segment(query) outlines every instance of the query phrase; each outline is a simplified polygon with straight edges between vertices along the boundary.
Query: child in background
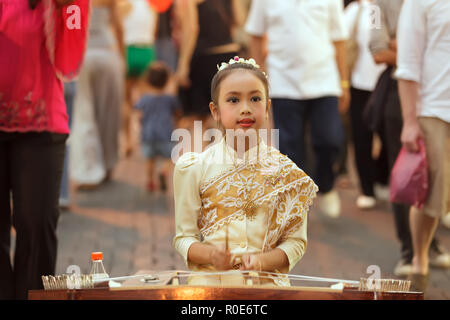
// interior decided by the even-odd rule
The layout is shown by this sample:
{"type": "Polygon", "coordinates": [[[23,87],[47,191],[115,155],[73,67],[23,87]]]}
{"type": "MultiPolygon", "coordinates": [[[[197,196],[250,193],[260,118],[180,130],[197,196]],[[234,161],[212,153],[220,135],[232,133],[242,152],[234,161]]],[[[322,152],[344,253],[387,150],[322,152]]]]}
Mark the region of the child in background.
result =
{"type": "Polygon", "coordinates": [[[210,277],[194,273],[187,281],[192,285],[243,285],[245,280],[240,273],[226,271],[236,269],[272,272],[270,279],[260,279],[260,285],[272,285],[289,286],[289,280],[281,274],[289,272],[301,258],[306,250],[307,238],[307,214],[318,189],[312,180],[289,159],[274,148],[267,145],[259,136],[268,118],[271,103],[269,98],[267,78],[253,59],[247,60],[236,57],[228,64],[224,62],[212,80],[210,110],[214,119],[225,134],[224,138],[201,153],[186,152],[177,161],[174,172],[174,187],[176,232],[173,244],[191,271],[222,271],[210,277]],[[253,131],[256,139],[250,139],[253,131]]]}
{"type": "Polygon", "coordinates": [[[162,191],[165,191],[167,187],[167,176],[171,169],[171,153],[174,145],[171,139],[171,135],[174,128],[175,118],[182,112],[176,97],[166,93],[167,84],[170,76],[170,72],[167,66],[161,62],[154,62],[149,68],[147,78],[149,89],[135,106],[136,109],[141,111],[141,142],[142,154],[147,160],[147,172],[148,178],[147,187],[148,191],[152,192],[156,190],[157,186],[155,179],[155,171],[157,157],[160,156],[164,162],[162,171],[159,174],[159,186],[162,191]]]}

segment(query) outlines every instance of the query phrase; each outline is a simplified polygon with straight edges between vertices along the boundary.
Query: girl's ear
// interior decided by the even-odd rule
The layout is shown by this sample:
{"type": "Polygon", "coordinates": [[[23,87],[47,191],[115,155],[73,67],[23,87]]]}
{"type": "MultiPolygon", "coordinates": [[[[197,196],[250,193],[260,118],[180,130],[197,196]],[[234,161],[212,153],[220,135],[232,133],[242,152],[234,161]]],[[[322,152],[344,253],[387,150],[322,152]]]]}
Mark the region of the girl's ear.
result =
{"type": "Polygon", "coordinates": [[[219,119],[219,114],[218,107],[213,103],[215,102],[210,102],[209,106],[211,114],[212,114],[213,119],[217,122],[219,119]]]}

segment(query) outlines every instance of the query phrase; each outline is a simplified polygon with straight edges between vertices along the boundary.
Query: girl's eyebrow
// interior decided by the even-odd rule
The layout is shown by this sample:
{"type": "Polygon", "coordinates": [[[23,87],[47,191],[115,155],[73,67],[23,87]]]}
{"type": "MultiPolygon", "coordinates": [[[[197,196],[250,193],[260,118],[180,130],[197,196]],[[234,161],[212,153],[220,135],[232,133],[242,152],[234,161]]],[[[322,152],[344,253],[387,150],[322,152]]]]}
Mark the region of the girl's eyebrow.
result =
{"type": "MultiPolygon", "coordinates": [[[[237,91],[232,91],[230,92],[225,93],[228,95],[236,95],[243,94],[243,92],[237,91]]],[[[253,90],[248,93],[250,94],[258,93],[262,94],[263,93],[259,90],[253,90]]]]}

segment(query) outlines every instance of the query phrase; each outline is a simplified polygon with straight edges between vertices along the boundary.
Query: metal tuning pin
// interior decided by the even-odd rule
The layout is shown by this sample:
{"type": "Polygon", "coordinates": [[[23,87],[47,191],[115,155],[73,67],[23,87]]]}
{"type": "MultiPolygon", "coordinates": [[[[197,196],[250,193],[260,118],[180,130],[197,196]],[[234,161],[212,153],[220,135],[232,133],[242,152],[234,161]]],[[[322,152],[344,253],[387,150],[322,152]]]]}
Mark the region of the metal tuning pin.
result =
{"type": "Polygon", "coordinates": [[[80,275],[72,274],[70,275],[43,276],[42,275],[42,279],[44,290],[62,290],[83,289],[94,288],[94,283],[91,275],[80,275]]]}
{"type": "Polygon", "coordinates": [[[373,279],[361,278],[360,283],[359,290],[362,291],[390,292],[409,292],[411,285],[411,281],[406,280],[388,279],[373,279]]]}

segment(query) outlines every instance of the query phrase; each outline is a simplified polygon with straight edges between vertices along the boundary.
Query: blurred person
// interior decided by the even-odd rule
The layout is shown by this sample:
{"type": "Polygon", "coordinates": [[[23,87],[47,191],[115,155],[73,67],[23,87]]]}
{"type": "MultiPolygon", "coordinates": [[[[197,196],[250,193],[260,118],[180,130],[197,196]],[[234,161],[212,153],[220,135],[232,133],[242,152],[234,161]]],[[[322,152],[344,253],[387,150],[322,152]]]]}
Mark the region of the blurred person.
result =
{"type": "Polygon", "coordinates": [[[127,0],[128,4],[124,14],[124,41],[126,48],[126,63],[127,67],[126,82],[126,103],[124,104],[123,119],[125,142],[125,155],[130,156],[133,150],[132,133],[132,115],[133,107],[139,95],[140,81],[151,62],[155,60],[155,37],[157,22],[157,13],[150,5],[148,0],[127,0]]]}
{"type": "MultiPolygon", "coordinates": [[[[392,67],[391,77],[384,101],[383,109],[381,111],[381,119],[385,135],[384,139],[387,153],[389,173],[392,169],[402,146],[401,135],[403,124],[397,80],[393,76],[393,72],[395,72],[397,63],[397,44],[396,37],[398,20],[403,3],[403,0],[375,0],[373,4],[378,6],[381,15],[380,20],[380,28],[373,28],[371,32],[371,38],[369,47],[376,63],[383,63],[392,67]]],[[[394,274],[399,277],[409,276],[412,271],[412,260],[414,252],[413,248],[409,218],[410,205],[398,203],[392,203],[395,225],[397,236],[401,244],[401,257],[394,269],[394,274]]],[[[444,247],[435,239],[433,239],[430,252],[430,261],[434,266],[441,267],[448,267],[450,258],[444,247]]]]}
{"type": "Polygon", "coordinates": [[[174,19],[174,5],[172,1],[169,7],[164,11],[158,13],[157,23],[155,44],[156,60],[164,62],[170,69],[171,73],[174,73],[176,71],[178,59],[176,43],[173,37],[174,19]]]}
{"type": "Polygon", "coordinates": [[[208,106],[210,101],[210,78],[217,70],[217,65],[222,61],[227,61],[237,55],[240,49],[238,44],[233,42],[232,33],[233,28],[243,24],[242,12],[240,0],[175,0],[175,7],[176,20],[179,25],[180,39],[179,55],[176,75],[179,87],[179,94],[185,118],[189,122],[188,126],[192,126],[194,120],[202,120],[203,129],[216,126],[210,115],[208,106]]]}
{"type": "Polygon", "coordinates": [[[280,130],[280,151],[288,156],[301,168],[306,168],[305,135],[306,126],[310,125],[312,146],[316,157],[316,164],[313,178],[319,187],[320,197],[319,205],[323,213],[331,217],[338,217],[341,211],[340,198],[334,187],[335,175],[333,167],[339,155],[344,139],[343,128],[340,113],[345,113],[349,105],[350,90],[346,64],[346,48],[347,30],[344,18],[342,0],[310,1],[281,1],[253,0],[245,30],[251,35],[250,52],[258,64],[266,65],[271,85],[271,96],[273,103],[274,127],[280,130]],[[265,39],[267,39],[267,58],[264,58],[265,46],[265,39]]]}
{"type": "Polygon", "coordinates": [[[449,205],[450,195],[450,66],[448,62],[450,47],[450,2],[446,0],[417,1],[405,0],[399,20],[398,33],[398,67],[396,73],[398,80],[403,119],[403,128],[401,134],[401,140],[405,148],[410,152],[419,152],[418,142],[421,138],[424,141],[429,169],[429,190],[428,197],[423,208],[412,207],[410,213],[412,240],[414,251],[411,280],[416,290],[425,291],[429,272],[429,252],[433,237],[439,221],[450,209],[449,205]]]}
{"type": "MultiPolygon", "coordinates": [[[[69,147],[67,144],[66,147],[61,185],[60,191],[59,204],[60,208],[64,210],[68,209],[70,207],[69,174],[69,158],[70,160],[69,151],[69,147]]],[[[76,90],[76,81],[72,81],[64,83],[64,98],[68,117],[69,129],[71,126],[72,118],[73,106],[76,90]]]]}
{"type": "Polygon", "coordinates": [[[372,11],[371,7],[372,1],[368,0],[360,0],[351,2],[345,9],[345,15],[349,33],[352,40],[356,42],[358,46],[356,59],[353,63],[353,68],[350,72],[351,94],[350,113],[351,129],[354,146],[354,156],[362,194],[357,198],[356,203],[359,209],[368,209],[372,208],[376,205],[376,201],[374,189],[375,184],[378,180],[377,173],[378,169],[376,160],[372,158],[373,140],[373,133],[363,120],[363,113],[365,108],[381,74],[386,67],[384,64],[376,64],[369,50],[370,30],[372,26],[372,11]]]}
{"type": "Polygon", "coordinates": [[[65,1],[61,0],[0,0],[0,184],[0,299],[27,299],[29,289],[43,289],[41,275],[54,275],[57,255],[57,236],[56,231],[59,215],[58,202],[65,150],[65,144],[69,131],[62,79],[69,80],[76,76],[84,54],[90,3],[86,0],[65,1]],[[16,230],[15,251],[12,264],[10,258],[11,226],[16,230]]]}
{"type": "Polygon", "coordinates": [[[172,131],[174,130],[176,117],[181,114],[181,108],[175,95],[167,93],[167,87],[170,76],[170,70],[167,65],[162,62],[153,62],[148,71],[147,79],[149,90],[134,107],[141,112],[141,143],[142,153],[147,161],[147,190],[153,193],[157,188],[157,184],[155,178],[155,170],[157,158],[162,157],[163,163],[163,167],[162,171],[158,173],[159,181],[159,187],[162,191],[166,191],[167,187],[167,178],[172,167],[171,154],[174,144],[171,140],[172,131]]]}
{"type": "Polygon", "coordinates": [[[71,177],[78,185],[78,189],[92,189],[111,178],[112,171],[118,160],[118,136],[120,125],[120,112],[123,100],[124,58],[124,48],[122,26],[117,7],[117,2],[113,0],[92,0],[92,11],[89,29],[89,41],[85,59],[80,75],[74,106],[73,130],[71,138],[71,150],[70,173],[71,177]]]}
{"type": "Polygon", "coordinates": [[[177,68],[178,56],[178,49],[174,35],[175,23],[174,4],[173,0],[168,0],[159,3],[161,7],[158,11],[155,45],[156,61],[164,62],[170,70],[170,76],[167,87],[167,92],[176,95],[178,92],[178,88],[175,73],[177,68]]]}

